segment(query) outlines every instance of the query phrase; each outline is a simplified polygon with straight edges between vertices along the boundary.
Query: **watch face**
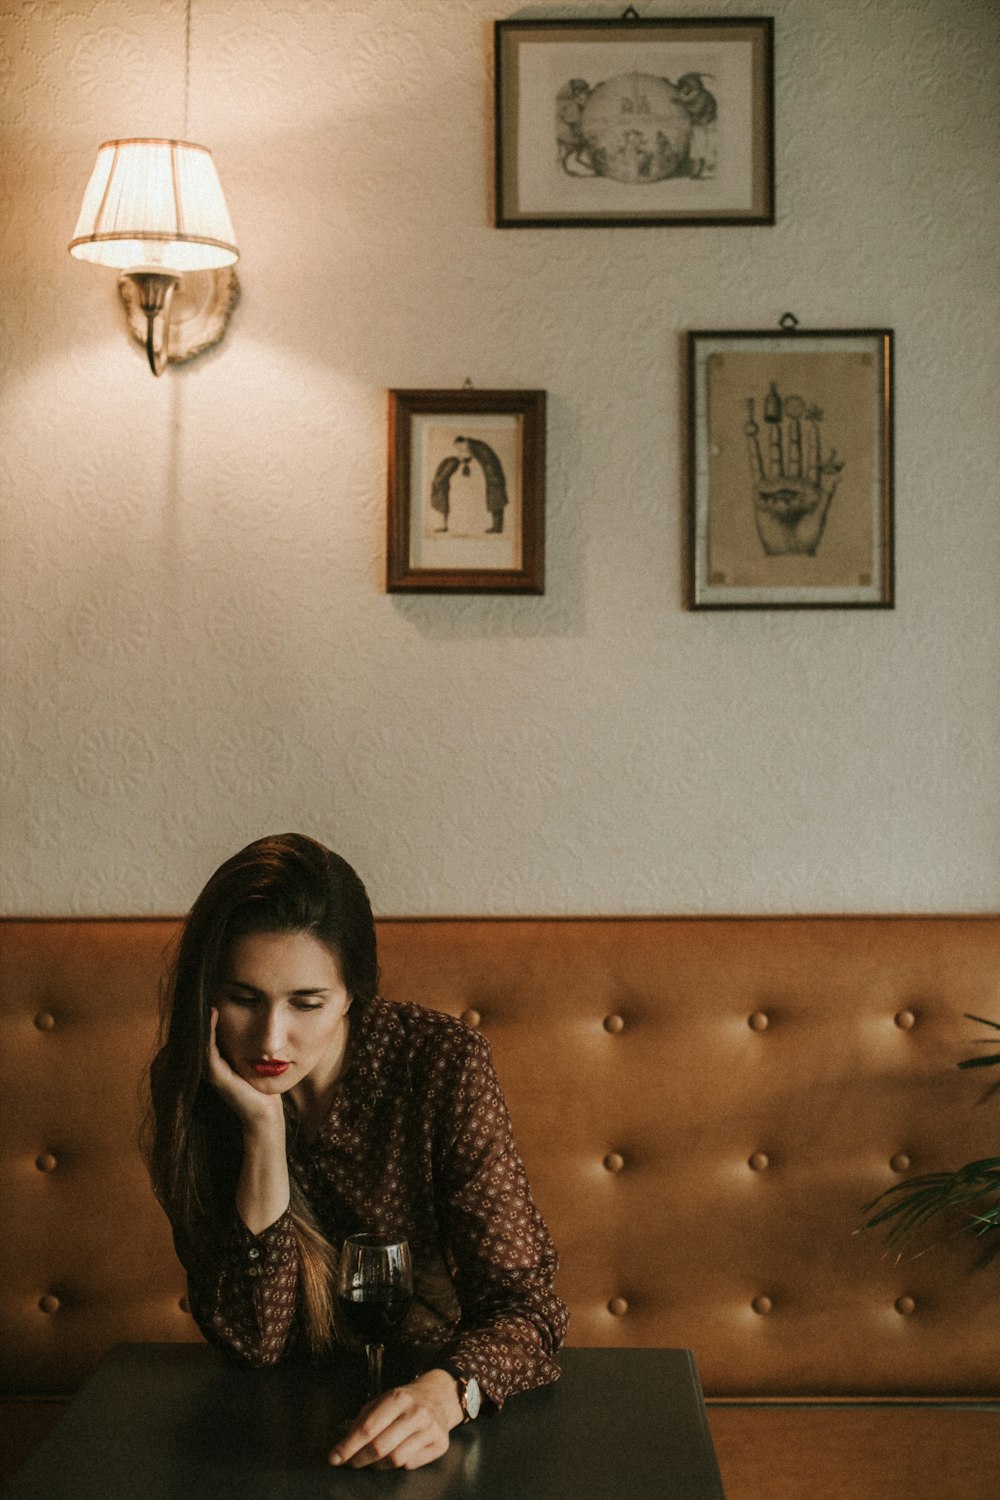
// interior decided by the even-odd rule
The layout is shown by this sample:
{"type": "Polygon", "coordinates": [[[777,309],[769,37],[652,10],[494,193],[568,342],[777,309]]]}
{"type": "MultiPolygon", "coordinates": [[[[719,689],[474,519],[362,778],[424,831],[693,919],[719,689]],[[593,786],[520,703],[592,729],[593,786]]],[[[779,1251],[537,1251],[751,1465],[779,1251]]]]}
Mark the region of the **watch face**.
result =
{"type": "Polygon", "coordinates": [[[478,1383],[474,1377],[470,1377],[466,1382],[465,1391],[465,1408],[469,1419],[474,1420],[478,1415],[481,1408],[481,1395],[478,1383]]]}

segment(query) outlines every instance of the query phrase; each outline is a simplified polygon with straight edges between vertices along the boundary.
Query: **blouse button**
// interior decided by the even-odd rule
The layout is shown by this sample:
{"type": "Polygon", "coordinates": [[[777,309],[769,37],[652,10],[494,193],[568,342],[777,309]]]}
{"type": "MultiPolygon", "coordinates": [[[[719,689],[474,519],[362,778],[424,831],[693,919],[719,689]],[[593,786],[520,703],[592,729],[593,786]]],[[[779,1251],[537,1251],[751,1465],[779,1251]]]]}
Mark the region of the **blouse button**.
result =
{"type": "Polygon", "coordinates": [[[248,1258],[252,1261],[256,1260],[260,1258],[260,1252],[259,1248],[253,1247],[248,1250],[248,1258]]]}
{"type": "Polygon", "coordinates": [[[37,1169],[41,1172],[46,1173],[50,1173],[55,1170],[57,1163],[55,1156],[49,1152],[44,1152],[37,1157],[35,1163],[37,1169]]]}
{"type": "Polygon", "coordinates": [[[769,1027],[769,1017],[763,1012],[758,1010],[751,1014],[748,1020],[749,1027],[756,1032],[763,1032],[769,1027]]]}
{"type": "Polygon", "coordinates": [[[625,1024],[624,1018],[619,1014],[613,1013],[606,1016],[603,1022],[603,1026],[606,1032],[613,1034],[617,1034],[623,1031],[625,1024]]]}
{"type": "Polygon", "coordinates": [[[611,1173],[618,1173],[623,1169],[625,1164],[623,1156],[617,1152],[610,1152],[605,1157],[603,1161],[604,1167],[611,1173]]]}
{"type": "Polygon", "coordinates": [[[898,1028],[904,1030],[909,1030],[914,1026],[916,1019],[915,1015],[911,1010],[903,1009],[896,1014],[894,1018],[895,1023],[898,1028]]]}
{"type": "Polygon", "coordinates": [[[908,1295],[904,1295],[897,1298],[894,1305],[896,1310],[900,1315],[907,1316],[912,1314],[915,1310],[916,1305],[913,1297],[908,1295]]]}
{"type": "Polygon", "coordinates": [[[752,1154],[748,1160],[748,1164],[752,1171],[758,1172],[766,1170],[769,1165],[769,1158],[765,1152],[757,1151],[752,1154]]]}
{"type": "Polygon", "coordinates": [[[616,1296],[607,1303],[609,1313],[613,1316],[618,1317],[624,1316],[628,1311],[628,1302],[624,1297],[616,1296]]]}
{"type": "Polygon", "coordinates": [[[773,1305],[772,1299],[768,1296],[763,1294],[754,1298],[751,1305],[754,1312],[760,1315],[766,1315],[771,1312],[773,1305]]]}
{"type": "Polygon", "coordinates": [[[59,1309],[60,1303],[58,1297],[51,1294],[45,1294],[39,1300],[38,1305],[41,1311],[47,1314],[53,1314],[59,1309]]]}
{"type": "Polygon", "coordinates": [[[54,1028],[56,1023],[53,1015],[48,1012],[42,1012],[35,1016],[34,1021],[35,1027],[41,1031],[50,1031],[54,1028]]]}
{"type": "Polygon", "coordinates": [[[903,1151],[894,1155],[890,1161],[890,1166],[892,1170],[898,1173],[906,1172],[911,1167],[911,1157],[903,1151]]]}
{"type": "Polygon", "coordinates": [[[471,1029],[475,1030],[480,1027],[482,1018],[480,1012],[474,1008],[469,1007],[462,1012],[460,1018],[463,1023],[471,1029]]]}

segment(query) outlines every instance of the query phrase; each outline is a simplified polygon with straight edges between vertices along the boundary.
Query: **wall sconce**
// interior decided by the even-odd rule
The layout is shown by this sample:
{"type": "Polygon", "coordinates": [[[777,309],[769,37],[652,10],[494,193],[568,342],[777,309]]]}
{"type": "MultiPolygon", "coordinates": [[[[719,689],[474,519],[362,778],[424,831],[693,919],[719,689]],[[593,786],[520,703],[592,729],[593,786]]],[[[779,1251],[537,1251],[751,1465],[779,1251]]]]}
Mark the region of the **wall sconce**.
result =
{"type": "Polygon", "coordinates": [[[120,270],[119,290],[128,312],[131,332],[144,343],[153,375],[160,375],[168,362],[182,362],[221,340],[240,289],[232,267],[239,257],[232,225],[210,151],[186,141],[158,139],[111,140],[101,145],[69,249],[73,257],[120,270]]]}

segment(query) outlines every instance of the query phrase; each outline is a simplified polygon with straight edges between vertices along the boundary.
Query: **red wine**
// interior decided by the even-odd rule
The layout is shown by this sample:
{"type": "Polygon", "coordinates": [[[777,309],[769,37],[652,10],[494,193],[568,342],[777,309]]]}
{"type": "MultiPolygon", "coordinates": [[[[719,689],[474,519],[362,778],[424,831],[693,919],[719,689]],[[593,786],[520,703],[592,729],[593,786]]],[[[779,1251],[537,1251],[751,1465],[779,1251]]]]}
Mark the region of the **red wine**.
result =
{"type": "Polygon", "coordinates": [[[351,1293],[341,1293],[338,1298],[340,1311],[348,1327],[364,1344],[385,1344],[405,1318],[411,1302],[411,1296],[390,1287],[380,1290],[363,1288],[351,1293]]]}

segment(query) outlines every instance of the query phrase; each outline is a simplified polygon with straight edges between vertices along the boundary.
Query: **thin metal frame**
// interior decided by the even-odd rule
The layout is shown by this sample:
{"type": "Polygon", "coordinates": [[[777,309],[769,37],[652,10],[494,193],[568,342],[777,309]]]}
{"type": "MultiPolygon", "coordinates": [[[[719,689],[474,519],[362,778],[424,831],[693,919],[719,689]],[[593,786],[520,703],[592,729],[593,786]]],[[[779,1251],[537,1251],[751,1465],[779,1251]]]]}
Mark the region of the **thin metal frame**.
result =
{"type": "Polygon", "coordinates": [[[796,326],[762,330],[692,330],[687,333],[686,360],[687,396],[687,430],[686,449],[688,501],[688,607],[692,610],[761,609],[893,609],[895,605],[894,492],[894,413],[893,330],[884,328],[809,329],[796,326]],[[871,600],[843,599],[813,599],[709,600],[704,597],[705,582],[700,573],[699,506],[697,445],[699,414],[697,406],[697,361],[699,341],[757,344],[763,340],[876,340],[880,343],[882,444],[878,465],[881,487],[881,569],[878,577],[879,597],[871,600]]]}

